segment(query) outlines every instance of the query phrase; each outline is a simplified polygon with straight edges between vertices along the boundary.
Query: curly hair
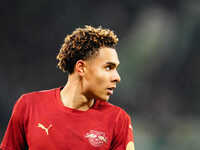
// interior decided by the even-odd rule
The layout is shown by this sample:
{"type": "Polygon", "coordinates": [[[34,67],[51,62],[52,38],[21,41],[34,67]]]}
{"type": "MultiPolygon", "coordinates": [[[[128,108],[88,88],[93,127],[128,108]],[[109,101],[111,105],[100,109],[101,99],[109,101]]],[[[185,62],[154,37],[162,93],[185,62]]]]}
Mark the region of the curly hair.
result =
{"type": "Polygon", "coordinates": [[[86,25],[84,28],[78,28],[71,34],[66,36],[63,44],[58,55],[57,56],[57,60],[59,61],[57,65],[63,72],[67,72],[70,74],[74,72],[74,67],[77,61],[81,59],[85,60],[91,56],[96,52],[98,52],[99,48],[104,47],[116,48],[114,47],[118,44],[118,39],[115,33],[114,32],[108,29],[104,29],[101,27],[95,28],[91,26],[86,25]]]}

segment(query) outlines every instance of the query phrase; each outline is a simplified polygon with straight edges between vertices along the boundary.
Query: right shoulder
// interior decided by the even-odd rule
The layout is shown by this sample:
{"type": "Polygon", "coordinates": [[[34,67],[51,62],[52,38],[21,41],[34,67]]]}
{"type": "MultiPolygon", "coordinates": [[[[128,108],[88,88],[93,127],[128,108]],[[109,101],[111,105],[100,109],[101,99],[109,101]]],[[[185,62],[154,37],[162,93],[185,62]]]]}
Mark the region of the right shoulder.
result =
{"type": "Polygon", "coordinates": [[[56,94],[56,90],[58,90],[58,88],[56,88],[54,89],[45,90],[39,91],[35,91],[23,94],[20,96],[16,103],[16,105],[22,105],[33,104],[42,102],[50,98],[54,98],[56,94]]]}

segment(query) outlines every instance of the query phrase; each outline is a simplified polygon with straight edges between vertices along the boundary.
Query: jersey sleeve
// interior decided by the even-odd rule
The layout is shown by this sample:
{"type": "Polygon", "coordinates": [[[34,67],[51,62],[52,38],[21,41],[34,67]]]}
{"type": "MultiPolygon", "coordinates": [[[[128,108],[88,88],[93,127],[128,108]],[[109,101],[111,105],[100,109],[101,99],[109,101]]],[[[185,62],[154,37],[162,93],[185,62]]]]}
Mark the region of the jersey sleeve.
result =
{"type": "Polygon", "coordinates": [[[19,98],[19,99],[14,106],[11,117],[8,124],[7,129],[6,131],[0,147],[0,149],[5,150],[25,150],[27,146],[26,142],[25,133],[24,123],[25,121],[25,111],[26,107],[23,101],[23,96],[19,98]]]}
{"type": "Polygon", "coordinates": [[[112,150],[126,150],[131,149],[129,150],[134,150],[134,142],[133,129],[130,117],[126,112],[121,111],[118,115],[115,122],[114,135],[113,140],[111,146],[112,144],[112,150]]]}

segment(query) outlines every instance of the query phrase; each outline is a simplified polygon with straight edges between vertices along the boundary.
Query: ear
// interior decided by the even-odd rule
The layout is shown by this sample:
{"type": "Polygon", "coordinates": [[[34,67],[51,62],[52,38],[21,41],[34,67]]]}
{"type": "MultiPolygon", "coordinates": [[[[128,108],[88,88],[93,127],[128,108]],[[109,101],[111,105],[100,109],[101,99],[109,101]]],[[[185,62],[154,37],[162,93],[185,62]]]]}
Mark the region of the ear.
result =
{"type": "Polygon", "coordinates": [[[75,71],[81,76],[83,76],[85,73],[86,62],[83,60],[78,60],[75,65],[75,71]]]}

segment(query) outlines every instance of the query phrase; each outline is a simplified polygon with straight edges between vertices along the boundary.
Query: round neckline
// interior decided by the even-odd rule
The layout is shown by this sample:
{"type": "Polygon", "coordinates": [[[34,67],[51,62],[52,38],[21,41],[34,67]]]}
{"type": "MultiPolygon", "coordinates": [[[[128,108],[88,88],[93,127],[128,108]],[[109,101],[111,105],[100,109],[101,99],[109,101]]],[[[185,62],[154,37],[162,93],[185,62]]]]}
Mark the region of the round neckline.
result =
{"type": "Polygon", "coordinates": [[[76,109],[70,108],[66,106],[64,106],[64,104],[62,102],[60,93],[63,87],[60,87],[56,89],[56,103],[60,110],[61,110],[65,112],[77,114],[88,113],[92,111],[96,108],[97,105],[98,107],[99,100],[94,100],[94,104],[89,109],[85,111],[76,109]]]}

